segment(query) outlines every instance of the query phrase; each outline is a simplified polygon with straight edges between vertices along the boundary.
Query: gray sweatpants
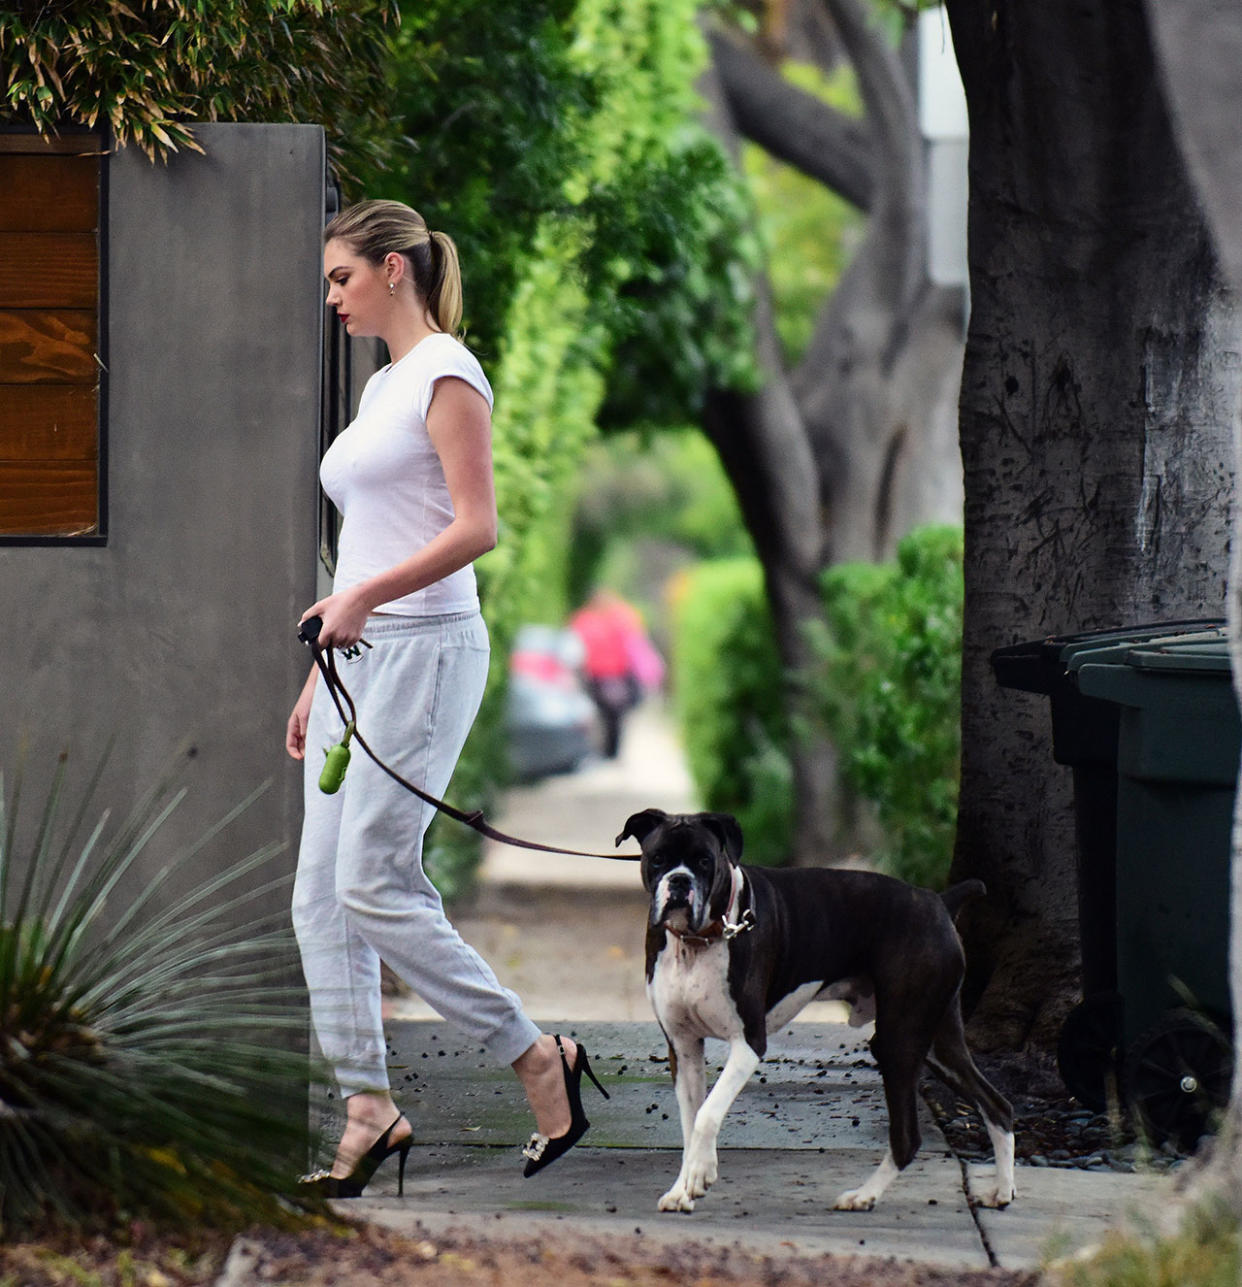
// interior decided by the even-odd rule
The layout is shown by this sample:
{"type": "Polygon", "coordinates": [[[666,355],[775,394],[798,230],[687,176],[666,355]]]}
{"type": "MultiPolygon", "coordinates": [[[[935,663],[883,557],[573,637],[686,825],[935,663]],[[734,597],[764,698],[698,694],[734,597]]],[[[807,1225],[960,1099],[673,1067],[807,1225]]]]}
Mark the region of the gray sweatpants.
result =
{"type": "MultiPolygon", "coordinates": [[[[380,958],[425,1001],[500,1063],[511,1063],[537,1039],[540,1030],[524,1015],[518,997],[499,983],[490,967],[458,934],[445,916],[440,895],[422,869],[422,844],[434,810],[381,772],[355,742],[343,787],[333,796],[318,790],[324,748],[340,740],[344,728],[320,676],[312,704],[306,742],[303,828],[292,909],[317,1039],[344,1096],[363,1091],[384,1091],[389,1087],[381,1015],[380,958]]],[[[487,630],[479,613],[473,612],[422,618],[370,618],[363,636],[374,646],[356,663],[338,667],[357,709],[357,725],[373,750],[397,772],[435,796],[443,796],[482,698],[490,656],[487,630]]]]}

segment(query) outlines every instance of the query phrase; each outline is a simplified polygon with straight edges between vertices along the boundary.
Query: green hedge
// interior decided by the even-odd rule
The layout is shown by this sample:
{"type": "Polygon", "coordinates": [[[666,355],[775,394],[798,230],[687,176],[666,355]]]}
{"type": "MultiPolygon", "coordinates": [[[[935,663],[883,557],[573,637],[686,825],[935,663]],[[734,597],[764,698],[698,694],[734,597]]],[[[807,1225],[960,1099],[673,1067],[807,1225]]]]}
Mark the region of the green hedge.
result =
{"type": "Polygon", "coordinates": [[[742,558],[702,563],[690,574],[674,612],[673,677],[676,708],[691,772],[706,808],[735,814],[744,829],[746,862],[775,866],[787,860],[790,845],[793,798],[788,752],[789,738],[781,670],[764,593],[761,568],[755,560],[742,558]]]}
{"type": "Polygon", "coordinates": [[[941,888],[947,876],[956,825],[960,743],[962,595],[962,531],[956,526],[931,526],[915,530],[901,542],[894,565],[841,565],[823,576],[827,629],[820,639],[823,668],[815,684],[823,719],[840,754],[844,778],[861,796],[874,802],[883,833],[882,847],[875,856],[879,866],[917,884],[941,888]]]}
{"type": "MultiPolygon", "coordinates": [[[[960,527],[934,526],[916,530],[902,541],[894,564],[841,564],[823,574],[825,620],[812,634],[820,665],[810,680],[820,719],[837,749],[845,782],[875,807],[883,838],[873,858],[877,866],[921,885],[941,887],[947,877],[956,819],[960,741],[962,538],[960,527]]],[[[675,620],[674,654],[677,706],[691,771],[707,807],[735,813],[744,827],[748,861],[777,864],[787,858],[793,803],[789,763],[790,731],[782,700],[782,675],[756,561],[736,560],[701,565],[690,577],[675,620]]]]}
{"type": "MultiPolygon", "coordinates": [[[[453,799],[489,810],[508,774],[503,722],[508,656],[517,628],[525,622],[559,621],[565,614],[566,563],[572,512],[567,499],[602,396],[602,379],[592,365],[581,358],[586,300],[572,273],[577,232],[573,225],[546,219],[537,232],[527,273],[516,294],[501,359],[495,372],[494,467],[500,526],[500,543],[478,563],[480,594],[492,641],[492,665],[486,698],[454,776],[453,799]]],[[[459,825],[437,822],[426,846],[426,866],[438,889],[450,899],[469,890],[482,853],[476,835],[459,825]]]]}

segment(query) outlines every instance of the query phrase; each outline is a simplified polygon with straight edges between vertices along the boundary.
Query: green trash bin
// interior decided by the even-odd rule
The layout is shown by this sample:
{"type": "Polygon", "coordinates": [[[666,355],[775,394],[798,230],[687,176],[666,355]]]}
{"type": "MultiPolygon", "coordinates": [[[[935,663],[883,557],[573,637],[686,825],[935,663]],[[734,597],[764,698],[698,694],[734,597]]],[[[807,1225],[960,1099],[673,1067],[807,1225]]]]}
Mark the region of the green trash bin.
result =
{"type": "Polygon", "coordinates": [[[1082,693],[1070,673],[1076,659],[1089,652],[1121,648],[1121,655],[1144,640],[1180,633],[1198,633],[1225,625],[1220,618],[1155,623],[1127,628],[1054,636],[997,649],[990,660],[1000,686],[1049,697],[1054,761],[1072,769],[1075,816],[1077,890],[1084,998],[1088,1009],[1076,1017],[1076,1027],[1086,1047],[1074,1057],[1080,1073],[1066,1079],[1071,1091],[1096,1108],[1105,1107],[1104,1087],[1096,1066],[1100,1059],[1111,1058],[1117,1005],[1116,917],[1117,769],[1120,712],[1117,704],[1082,693]]]}
{"type": "Polygon", "coordinates": [[[1122,1096],[1150,1135],[1189,1149],[1227,1101],[1232,1067],[1232,1026],[1228,957],[1233,814],[1242,735],[1225,630],[1220,628],[1109,641],[1097,647],[1079,649],[1066,659],[1067,677],[1082,696],[1113,705],[1118,713],[1115,877],[1116,980],[1121,1000],[1119,1041],[1122,1096]]]}
{"type": "Polygon", "coordinates": [[[991,663],[1001,686],[1049,696],[1053,758],[1073,771],[1079,914],[1084,999],[1066,1018],[1058,1046],[1058,1067],[1068,1089],[1088,1106],[1102,1111],[1118,1094],[1133,1106],[1151,1134],[1186,1140],[1201,1129],[1226,1081],[1230,1058],[1227,978],[1229,835],[1239,735],[1222,618],[1173,621],[1046,638],[996,650],[991,663]],[[1152,882],[1171,887],[1153,896],[1152,882]]]}

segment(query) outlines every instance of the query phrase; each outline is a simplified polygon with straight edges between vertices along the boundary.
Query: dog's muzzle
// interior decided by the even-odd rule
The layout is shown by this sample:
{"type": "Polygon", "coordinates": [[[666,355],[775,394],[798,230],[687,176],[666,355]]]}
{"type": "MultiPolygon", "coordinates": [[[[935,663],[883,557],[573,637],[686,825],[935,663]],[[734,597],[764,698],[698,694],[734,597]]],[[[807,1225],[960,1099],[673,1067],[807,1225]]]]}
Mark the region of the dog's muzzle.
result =
{"type": "Polygon", "coordinates": [[[654,927],[665,924],[674,918],[681,922],[679,928],[694,929],[698,927],[702,912],[703,899],[690,872],[684,868],[678,868],[662,877],[657,885],[650,912],[650,924],[654,927]]]}

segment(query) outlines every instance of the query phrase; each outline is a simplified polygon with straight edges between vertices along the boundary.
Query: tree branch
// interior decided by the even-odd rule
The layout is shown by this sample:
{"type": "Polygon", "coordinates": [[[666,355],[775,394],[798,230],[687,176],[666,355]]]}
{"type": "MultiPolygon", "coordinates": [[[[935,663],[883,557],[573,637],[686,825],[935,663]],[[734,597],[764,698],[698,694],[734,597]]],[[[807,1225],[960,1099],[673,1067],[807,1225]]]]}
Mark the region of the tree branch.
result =
{"type": "Polygon", "coordinates": [[[888,302],[898,307],[909,292],[921,290],[925,274],[924,227],[926,214],[925,167],[913,93],[899,59],[872,22],[870,8],[859,0],[824,0],[856,73],[875,147],[874,179],[877,186],[872,223],[888,225],[881,235],[885,246],[906,248],[906,254],[893,257],[884,266],[893,273],[888,283],[888,302]]]}
{"type": "MultiPolygon", "coordinates": [[[[743,513],[768,576],[770,596],[785,566],[792,584],[814,587],[815,577],[824,560],[823,537],[818,508],[819,474],[783,369],[768,283],[762,272],[757,276],[754,317],[756,354],[763,376],[763,387],[753,395],[715,389],[708,394],[702,428],[717,450],[737,493],[743,513]]],[[[736,156],[740,134],[718,61],[712,59],[700,83],[713,131],[730,154],[736,156]]]]}
{"type": "MultiPolygon", "coordinates": [[[[822,371],[852,366],[866,353],[890,364],[903,336],[902,321],[926,284],[926,216],[925,167],[912,92],[898,58],[869,20],[869,10],[860,0],[821,0],[831,15],[858,78],[873,141],[873,195],[865,238],[835,291],[827,299],[816,322],[815,333],[792,378],[802,412],[818,422],[803,399],[809,391],[822,396],[822,371]]],[[[823,449],[822,431],[810,429],[818,451],[823,449]]]]}
{"type": "Polygon", "coordinates": [[[864,212],[870,208],[874,186],[872,149],[866,126],[785,80],[751,49],[719,29],[707,33],[718,77],[734,124],[739,132],[777,158],[833,190],[864,212]]]}

